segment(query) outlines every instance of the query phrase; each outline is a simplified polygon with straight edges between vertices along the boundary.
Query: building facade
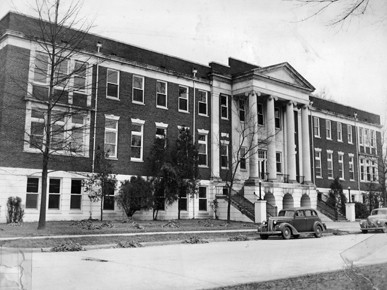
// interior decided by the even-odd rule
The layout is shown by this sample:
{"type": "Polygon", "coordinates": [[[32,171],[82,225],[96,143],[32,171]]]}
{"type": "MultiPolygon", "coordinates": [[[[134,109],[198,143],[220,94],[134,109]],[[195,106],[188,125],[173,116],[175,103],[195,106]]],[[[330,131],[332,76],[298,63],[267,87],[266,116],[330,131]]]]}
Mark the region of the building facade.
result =
{"type": "MultiPolygon", "coordinates": [[[[259,193],[270,205],[278,209],[301,205],[316,207],[318,191],[326,193],[333,178],[339,176],[345,187],[350,186],[355,200],[359,200],[368,183],[378,181],[378,160],[381,128],[379,116],[311,96],[315,88],[288,63],[262,67],[231,58],[227,66],[211,62],[208,66],[151,51],[86,33],[79,49],[64,61],[58,74],[71,75],[66,85],[59,82],[54,89],[61,93],[53,108],[60,115],[50,130],[59,130],[59,140],[52,140],[51,149],[54,153],[49,165],[47,220],[73,220],[99,216],[99,204],[90,200],[81,183],[94,170],[98,148],[106,150],[117,178],[121,182],[135,175],[149,177],[150,155],[155,138],[162,138],[175,143],[180,127],[189,127],[198,146],[200,179],[198,194],[193,198],[187,195],[181,202],[181,218],[209,218],[214,216],[214,199],[223,195],[232,170],[237,165],[234,190],[251,202],[255,201],[259,193]],[[68,147],[58,146],[62,140],[70,140],[68,147]]],[[[48,55],[42,48],[42,38],[39,34],[39,20],[10,12],[0,22],[0,189],[0,222],[5,221],[7,197],[16,195],[22,198],[26,221],[38,220],[39,215],[43,141],[45,137],[44,126],[47,90],[49,86],[47,59],[48,55]]],[[[124,215],[113,199],[105,199],[104,217],[119,218],[124,215]]],[[[159,218],[167,219],[177,218],[177,203],[159,211],[159,218]]],[[[135,213],[140,218],[152,218],[152,211],[135,213]]],[[[111,194],[118,194],[118,186],[111,194]]]]}

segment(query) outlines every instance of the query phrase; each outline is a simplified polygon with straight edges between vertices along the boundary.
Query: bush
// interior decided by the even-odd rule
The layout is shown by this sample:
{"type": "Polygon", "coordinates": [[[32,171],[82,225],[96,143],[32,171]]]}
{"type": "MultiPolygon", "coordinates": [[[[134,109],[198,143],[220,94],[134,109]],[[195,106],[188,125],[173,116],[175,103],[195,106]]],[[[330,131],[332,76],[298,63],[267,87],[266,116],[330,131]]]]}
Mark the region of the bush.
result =
{"type": "Polygon", "coordinates": [[[7,203],[8,216],[7,217],[7,223],[19,223],[23,221],[24,211],[21,206],[22,200],[20,197],[9,197],[7,203]]]}
{"type": "Polygon", "coordinates": [[[368,217],[370,213],[368,209],[367,205],[364,204],[359,202],[355,202],[355,217],[358,218],[363,219],[368,217]]]}
{"type": "Polygon", "coordinates": [[[191,244],[195,244],[208,243],[208,241],[198,238],[200,237],[195,236],[191,236],[190,238],[189,236],[189,239],[184,240],[183,243],[191,244]]]}
{"type": "Polygon", "coordinates": [[[77,251],[82,251],[86,250],[78,243],[75,243],[71,241],[69,241],[61,244],[55,247],[51,248],[51,251],[54,252],[60,252],[77,251]]]}
{"type": "Polygon", "coordinates": [[[247,241],[248,239],[248,237],[244,235],[240,234],[237,236],[231,237],[227,240],[230,241],[247,241]]]}

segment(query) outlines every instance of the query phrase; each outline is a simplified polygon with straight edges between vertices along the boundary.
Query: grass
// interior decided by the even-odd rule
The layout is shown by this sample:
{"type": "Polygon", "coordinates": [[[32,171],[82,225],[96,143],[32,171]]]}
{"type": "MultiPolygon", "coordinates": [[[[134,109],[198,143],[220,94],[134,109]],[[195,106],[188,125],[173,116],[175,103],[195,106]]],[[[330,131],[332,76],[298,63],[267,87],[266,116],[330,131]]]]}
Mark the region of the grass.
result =
{"type": "Polygon", "coordinates": [[[387,289],[387,263],[381,264],[359,267],[351,267],[338,271],[314,274],[272,281],[235,285],[226,287],[214,288],[211,290],[242,290],[265,289],[326,289],[345,290],[360,289],[364,290],[369,289],[387,289]]]}
{"type": "MultiPolygon", "coordinates": [[[[45,230],[37,230],[37,223],[23,223],[19,225],[5,224],[0,224],[0,232],[2,238],[7,238],[22,237],[24,239],[1,241],[0,245],[8,247],[42,248],[57,247],[64,243],[78,243],[83,246],[110,244],[116,244],[120,242],[131,242],[140,243],[182,241],[190,239],[194,234],[179,234],[132,236],[114,236],[114,234],[158,232],[207,231],[208,233],[195,234],[198,238],[206,240],[221,239],[228,239],[231,237],[237,236],[241,233],[213,233],[209,230],[227,230],[250,229],[257,229],[253,223],[232,222],[228,224],[224,221],[216,220],[182,220],[160,221],[145,221],[123,220],[107,221],[103,222],[97,221],[83,220],[81,221],[57,221],[47,222],[45,230]],[[49,236],[55,236],[58,235],[85,235],[84,237],[25,239],[29,237],[49,236]],[[108,234],[113,236],[96,236],[93,235],[108,234]]],[[[251,238],[257,237],[255,232],[247,233],[251,238]]]]}

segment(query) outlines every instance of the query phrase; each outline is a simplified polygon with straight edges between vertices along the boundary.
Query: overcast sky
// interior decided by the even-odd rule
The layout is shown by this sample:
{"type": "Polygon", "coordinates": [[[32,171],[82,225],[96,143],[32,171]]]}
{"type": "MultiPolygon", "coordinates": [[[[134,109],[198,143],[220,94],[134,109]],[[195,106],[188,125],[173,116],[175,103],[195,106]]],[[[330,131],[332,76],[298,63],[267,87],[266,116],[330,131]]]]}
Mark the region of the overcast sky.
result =
{"type": "MultiPolygon", "coordinates": [[[[275,0],[143,0],[139,1],[127,0],[84,0],[80,16],[94,23],[91,32],[127,43],[207,65],[212,61],[227,65],[228,56],[262,66],[266,66],[287,61],[320,92],[324,90],[334,101],[379,114],[385,119],[387,107],[387,0],[371,0],[366,14],[351,20],[339,26],[330,26],[328,21],[333,19],[340,13],[342,6],[332,7],[328,13],[303,21],[318,8],[310,6],[302,7],[297,1],[275,0]]],[[[0,18],[10,10],[18,11],[35,16],[31,7],[35,0],[0,0],[0,18]]],[[[70,1],[62,1],[63,5],[70,1]]]]}

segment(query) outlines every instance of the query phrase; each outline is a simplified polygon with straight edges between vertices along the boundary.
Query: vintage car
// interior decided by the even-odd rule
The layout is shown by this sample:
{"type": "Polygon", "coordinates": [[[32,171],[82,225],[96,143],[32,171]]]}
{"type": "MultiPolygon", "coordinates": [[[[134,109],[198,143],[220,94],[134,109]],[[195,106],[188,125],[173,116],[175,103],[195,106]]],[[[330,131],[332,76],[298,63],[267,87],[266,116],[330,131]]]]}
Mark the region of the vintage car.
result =
{"type": "Polygon", "coordinates": [[[311,208],[296,208],[284,209],[279,212],[278,216],[274,217],[269,217],[268,221],[261,224],[258,228],[258,232],[261,238],[262,239],[266,239],[272,235],[281,235],[285,239],[289,239],[293,236],[294,238],[298,238],[302,234],[314,234],[315,237],[320,238],[323,232],[326,228],[325,224],[321,222],[321,220],[318,216],[317,212],[311,208]]]}
{"type": "Polygon", "coordinates": [[[361,230],[363,233],[367,233],[369,231],[380,230],[386,233],[387,233],[387,208],[379,208],[377,209],[373,209],[371,212],[370,216],[365,220],[361,220],[360,223],[361,230]]]}

